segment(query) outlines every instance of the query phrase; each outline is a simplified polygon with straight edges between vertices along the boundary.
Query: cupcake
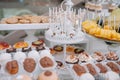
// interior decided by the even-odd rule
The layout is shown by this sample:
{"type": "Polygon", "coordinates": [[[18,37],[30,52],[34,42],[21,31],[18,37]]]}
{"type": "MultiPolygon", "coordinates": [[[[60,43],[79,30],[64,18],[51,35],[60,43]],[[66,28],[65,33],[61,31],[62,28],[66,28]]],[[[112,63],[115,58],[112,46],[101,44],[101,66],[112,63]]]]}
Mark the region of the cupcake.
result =
{"type": "Polygon", "coordinates": [[[72,64],[76,64],[80,61],[79,60],[77,57],[77,55],[76,57],[73,53],[72,55],[68,55],[65,60],[67,62],[65,63],[72,64]]]}
{"type": "Polygon", "coordinates": [[[38,76],[38,80],[59,80],[58,76],[55,72],[51,71],[45,71],[43,72],[38,76]]]}
{"type": "Polygon", "coordinates": [[[92,56],[97,62],[101,62],[101,61],[105,60],[105,59],[104,55],[100,52],[94,52],[93,56],[92,56]]]}
{"type": "Polygon", "coordinates": [[[80,54],[80,53],[84,52],[84,49],[80,48],[75,48],[74,51],[75,54],[80,54]]]}
{"type": "Polygon", "coordinates": [[[119,59],[118,55],[116,53],[112,52],[111,52],[107,54],[106,55],[107,60],[111,60],[115,61],[119,59]]]}
{"type": "Polygon", "coordinates": [[[27,75],[21,74],[23,75],[17,75],[19,76],[15,77],[16,78],[12,80],[32,80],[32,78],[27,75]]]}
{"type": "Polygon", "coordinates": [[[76,49],[74,47],[69,45],[69,46],[66,47],[66,52],[69,53],[74,53],[74,49],[76,49]]]}

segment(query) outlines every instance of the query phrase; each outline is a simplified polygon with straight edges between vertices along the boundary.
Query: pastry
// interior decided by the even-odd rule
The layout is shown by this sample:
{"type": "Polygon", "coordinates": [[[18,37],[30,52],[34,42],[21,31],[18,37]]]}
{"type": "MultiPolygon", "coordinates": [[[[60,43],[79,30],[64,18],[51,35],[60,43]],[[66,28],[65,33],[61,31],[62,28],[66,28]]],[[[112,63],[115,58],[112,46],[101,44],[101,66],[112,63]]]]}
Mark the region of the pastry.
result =
{"type": "Polygon", "coordinates": [[[6,42],[0,42],[0,50],[2,50],[10,47],[10,45],[6,42]]]}
{"type": "Polygon", "coordinates": [[[40,62],[40,65],[44,68],[51,67],[55,64],[53,62],[49,57],[45,56],[46,57],[41,58],[39,62],[40,62]]]}
{"type": "Polygon", "coordinates": [[[12,80],[32,80],[32,78],[27,75],[21,74],[23,75],[17,75],[17,77],[14,77],[16,78],[12,80]]]}
{"type": "Polygon", "coordinates": [[[15,17],[9,17],[11,18],[7,18],[6,21],[7,24],[16,24],[18,21],[19,20],[15,17]]]}
{"type": "Polygon", "coordinates": [[[87,68],[89,72],[90,73],[94,76],[98,73],[96,71],[92,64],[88,63],[90,64],[86,64],[87,68]]]}
{"type": "Polygon", "coordinates": [[[112,52],[111,52],[107,54],[106,55],[107,60],[114,60],[115,61],[119,59],[118,55],[116,53],[112,52]]]}
{"type": "Polygon", "coordinates": [[[18,73],[19,67],[18,62],[15,60],[7,62],[6,66],[6,70],[9,72],[7,73],[14,74],[18,73]]]}
{"type": "Polygon", "coordinates": [[[72,55],[68,55],[65,60],[67,62],[65,63],[72,64],[76,64],[80,61],[79,60],[73,53],[72,55]]]}
{"type": "Polygon", "coordinates": [[[94,52],[93,56],[92,56],[97,62],[101,62],[101,61],[105,60],[104,55],[100,52],[94,52]]]}
{"type": "Polygon", "coordinates": [[[82,74],[86,73],[86,71],[84,67],[78,64],[74,64],[73,67],[73,69],[78,76],[81,76],[82,74]]]}
{"type": "Polygon", "coordinates": [[[119,74],[120,73],[120,69],[119,68],[116,64],[112,62],[108,62],[106,65],[111,68],[112,71],[118,73],[119,74]]]}
{"type": "Polygon", "coordinates": [[[84,49],[79,48],[75,48],[77,49],[74,49],[74,53],[76,54],[80,54],[80,53],[84,52],[84,49]]]}
{"type": "Polygon", "coordinates": [[[23,63],[24,68],[26,71],[31,73],[32,72],[33,72],[36,66],[36,63],[34,59],[32,58],[26,58],[23,63]]]}
{"type": "Polygon", "coordinates": [[[16,49],[11,47],[11,48],[6,49],[6,52],[9,53],[16,52],[16,49]]]}
{"type": "Polygon", "coordinates": [[[100,73],[106,73],[108,71],[107,68],[100,63],[97,63],[96,66],[100,69],[100,73]]]}
{"type": "Polygon", "coordinates": [[[69,53],[73,53],[74,51],[74,47],[69,45],[69,46],[66,47],[66,52],[69,53]]]}
{"type": "Polygon", "coordinates": [[[120,61],[119,61],[116,63],[120,65],[120,61]]]}
{"type": "Polygon", "coordinates": [[[24,47],[23,49],[22,47],[22,52],[30,52],[32,50],[31,47],[24,47]]]}
{"type": "Polygon", "coordinates": [[[59,80],[58,77],[58,76],[55,72],[51,71],[46,71],[42,72],[38,77],[38,80],[59,80]]]}
{"type": "Polygon", "coordinates": [[[85,63],[83,62],[88,62],[92,59],[91,58],[86,52],[81,52],[83,53],[79,54],[78,59],[79,57],[79,61],[85,63]]]}
{"type": "Polygon", "coordinates": [[[29,46],[27,42],[21,41],[16,43],[12,46],[17,49],[20,48],[25,48],[29,46]]]}
{"type": "Polygon", "coordinates": [[[44,41],[40,40],[32,42],[32,46],[37,47],[41,46],[42,44],[43,46],[44,41]]]}
{"type": "Polygon", "coordinates": [[[52,48],[57,52],[62,52],[63,51],[63,47],[61,45],[57,45],[52,48]]]}

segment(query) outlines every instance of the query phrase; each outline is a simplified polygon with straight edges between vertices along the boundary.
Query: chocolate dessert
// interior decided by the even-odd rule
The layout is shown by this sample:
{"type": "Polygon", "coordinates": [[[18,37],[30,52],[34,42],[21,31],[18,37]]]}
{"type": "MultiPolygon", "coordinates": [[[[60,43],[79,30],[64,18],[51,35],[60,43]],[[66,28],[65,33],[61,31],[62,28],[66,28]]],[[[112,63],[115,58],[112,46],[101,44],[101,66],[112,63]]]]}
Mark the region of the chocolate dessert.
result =
{"type": "Polygon", "coordinates": [[[16,49],[14,48],[10,48],[5,51],[8,53],[16,52],[16,49]]]}
{"type": "Polygon", "coordinates": [[[18,73],[19,68],[18,63],[16,60],[11,61],[7,62],[6,66],[6,70],[9,72],[7,73],[14,74],[18,73]]]}
{"type": "Polygon", "coordinates": [[[107,68],[100,63],[97,63],[96,66],[100,69],[100,73],[106,73],[107,72],[107,68]]]}
{"type": "Polygon", "coordinates": [[[47,56],[42,58],[41,58],[39,62],[40,62],[40,63],[43,68],[52,67],[54,64],[52,60],[48,57],[47,56]]]}
{"type": "Polygon", "coordinates": [[[26,47],[28,48],[22,48],[22,52],[28,52],[32,50],[31,47],[26,47]]]}
{"type": "Polygon", "coordinates": [[[61,45],[57,45],[53,47],[54,50],[58,52],[62,52],[63,51],[63,47],[61,45]]]}
{"type": "Polygon", "coordinates": [[[80,54],[80,53],[84,52],[84,49],[79,48],[75,48],[77,49],[74,49],[74,53],[76,54],[80,54]]]}
{"type": "Polygon", "coordinates": [[[23,63],[24,68],[26,71],[31,73],[32,72],[33,72],[36,66],[36,63],[34,59],[32,58],[26,58],[23,63]]]}
{"type": "Polygon", "coordinates": [[[89,72],[94,76],[98,73],[96,71],[92,64],[91,65],[90,63],[86,65],[88,69],[89,72]]]}
{"type": "Polygon", "coordinates": [[[73,67],[74,72],[75,71],[78,76],[80,76],[85,73],[86,73],[86,71],[84,67],[78,64],[74,64],[73,67]]]}
{"type": "Polygon", "coordinates": [[[119,67],[114,63],[112,62],[108,62],[106,65],[111,68],[111,70],[117,73],[120,73],[119,67]]]}

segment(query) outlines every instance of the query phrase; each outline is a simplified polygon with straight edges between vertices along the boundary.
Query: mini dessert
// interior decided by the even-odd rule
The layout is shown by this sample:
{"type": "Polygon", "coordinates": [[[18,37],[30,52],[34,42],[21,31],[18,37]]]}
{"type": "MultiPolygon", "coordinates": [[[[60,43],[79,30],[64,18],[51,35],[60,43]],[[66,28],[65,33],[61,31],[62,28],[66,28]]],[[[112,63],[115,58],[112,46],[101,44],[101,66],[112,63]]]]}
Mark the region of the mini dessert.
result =
{"type": "Polygon", "coordinates": [[[83,53],[79,54],[78,59],[79,57],[79,61],[84,62],[82,63],[87,62],[91,60],[91,57],[85,52],[81,52],[83,53]]]}
{"type": "Polygon", "coordinates": [[[27,75],[17,75],[19,76],[15,77],[16,78],[12,80],[32,80],[31,77],[30,77],[27,75]]]}
{"type": "Polygon", "coordinates": [[[81,76],[82,74],[86,73],[86,71],[84,67],[78,64],[74,64],[73,67],[73,69],[78,76],[81,76]]]}
{"type": "Polygon", "coordinates": [[[106,53],[106,58],[109,60],[114,60],[115,61],[119,59],[118,55],[116,53],[112,52],[111,52],[107,54],[106,53]]]}
{"type": "Polygon", "coordinates": [[[69,45],[69,46],[66,47],[67,54],[68,53],[73,53],[74,51],[74,47],[69,45]]]}
{"type": "Polygon", "coordinates": [[[119,75],[120,71],[119,68],[116,64],[112,62],[108,62],[106,65],[111,68],[112,71],[118,73],[119,75]]]}
{"type": "Polygon", "coordinates": [[[42,45],[37,47],[36,48],[37,51],[44,50],[46,48],[42,45]]]}
{"type": "Polygon", "coordinates": [[[0,50],[2,50],[10,47],[8,43],[6,42],[0,42],[0,50]]]}
{"type": "Polygon", "coordinates": [[[16,52],[16,49],[11,47],[12,48],[7,49],[6,52],[9,53],[16,52]]]}
{"type": "Polygon", "coordinates": [[[50,48],[50,53],[52,54],[56,54],[56,51],[52,48],[50,48]]]}
{"type": "Polygon", "coordinates": [[[23,41],[19,42],[18,42],[13,45],[13,47],[17,49],[20,48],[24,48],[28,47],[28,43],[23,41]]]}
{"type": "Polygon", "coordinates": [[[43,68],[52,67],[54,64],[52,60],[50,60],[52,59],[46,56],[42,58],[41,58],[39,62],[40,62],[40,64],[43,68]]]}
{"type": "Polygon", "coordinates": [[[63,47],[61,45],[57,45],[52,48],[57,52],[62,52],[63,51],[63,47]]]}
{"type": "Polygon", "coordinates": [[[77,49],[74,49],[74,53],[76,54],[80,54],[80,53],[84,52],[84,49],[79,48],[75,48],[77,49]]]}
{"type": "Polygon", "coordinates": [[[116,63],[120,65],[120,61],[119,61],[116,63]]]}
{"type": "Polygon", "coordinates": [[[93,58],[98,62],[100,62],[104,60],[105,60],[105,59],[101,52],[94,52],[93,58]]]}
{"type": "Polygon", "coordinates": [[[64,68],[64,66],[62,62],[60,61],[56,61],[57,63],[57,68],[61,68],[59,69],[64,68]]]}
{"type": "Polygon", "coordinates": [[[92,64],[91,65],[90,63],[86,65],[88,69],[89,72],[94,76],[98,73],[96,71],[92,64]]]}
{"type": "Polygon", "coordinates": [[[43,40],[40,40],[32,42],[32,46],[37,47],[38,47],[44,44],[44,41],[43,40]]]}
{"type": "Polygon", "coordinates": [[[106,73],[108,71],[107,68],[100,63],[97,63],[96,66],[100,69],[100,73],[106,73]]]}
{"type": "Polygon", "coordinates": [[[82,75],[81,75],[79,79],[80,80],[95,80],[95,79],[90,73],[86,73],[82,75]]]}
{"type": "Polygon", "coordinates": [[[24,68],[26,71],[31,73],[32,72],[33,72],[36,66],[36,63],[34,59],[32,58],[26,58],[23,63],[24,68]]]}
{"type": "Polygon", "coordinates": [[[25,47],[27,48],[22,48],[22,52],[30,52],[32,50],[31,47],[25,47]]]}
{"type": "Polygon", "coordinates": [[[7,73],[14,74],[18,73],[19,68],[18,63],[16,60],[11,61],[7,62],[6,66],[6,70],[9,72],[7,73]]]}
{"type": "Polygon", "coordinates": [[[9,17],[11,18],[7,18],[6,21],[7,24],[16,24],[18,21],[19,20],[15,17],[9,17]]]}
{"type": "Polygon", "coordinates": [[[72,64],[76,64],[80,61],[79,60],[74,54],[70,55],[67,56],[65,61],[67,62],[65,63],[72,64]]]}
{"type": "Polygon", "coordinates": [[[38,80],[59,80],[58,77],[58,76],[55,72],[49,71],[45,71],[43,72],[38,76],[38,80]]]}

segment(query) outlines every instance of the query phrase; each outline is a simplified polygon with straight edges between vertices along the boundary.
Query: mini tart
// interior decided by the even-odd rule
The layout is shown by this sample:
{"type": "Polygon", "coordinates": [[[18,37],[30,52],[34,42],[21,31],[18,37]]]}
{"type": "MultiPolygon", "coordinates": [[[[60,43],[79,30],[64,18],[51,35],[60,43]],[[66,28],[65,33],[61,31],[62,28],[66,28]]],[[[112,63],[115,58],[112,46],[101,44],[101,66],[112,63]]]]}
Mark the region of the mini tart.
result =
{"type": "Polygon", "coordinates": [[[42,40],[38,40],[33,42],[32,41],[32,46],[37,47],[43,45],[44,41],[42,40]]]}
{"type": "Polygon", "coordinates": [[[80,54],[80,53],[84,52],[84,49],[79,48],[75,48],[77,49],[74,49],[74,53],[76,54],[80,54]]]}
{"type": "Polygon", "coordinates": [[[76,56],[72,54],[73,55],[68,55],[66,58],[66,63],[71,64],[78,64],[79,60],[76,56]]]}
{"type": "Polygon", "coordinates": [[[115,61],[119,59],[118,55],[116,53],[112,52],[111,52],[107,54],[106,55],[107,60],[111,60],[115,61]]]}
{"type": "Polygon", "coordinates": [[[25,48],[29,46],[27,42],[21,41],[16,43],[12,46],[17,49],[21,48],[25,48]]]}
{"type": "Polygon", "coordinates": [[[62,52],[63,51],[63,47],[59,45],[57,45],[52,48],[57,52],[62,52]]]}
{"type": "Polygon", "coordinates": [[[67,53],[73,53],[75,48],[74,47],[69,45],[69,47],[68,45],[66,49],[67,53]]]}
{"type": "Polygon", "coordinates": [[[105,60],[105,59],[101,52],[94,52],[93,56],[92,56],[97,62],[101,62],[101,61],[105,60]]]}
{"type": "Polygon", "coordinates": [[[0,42],[0,50],[2,50],[10,47],[10,45],[6,42],[0,42]]]}

